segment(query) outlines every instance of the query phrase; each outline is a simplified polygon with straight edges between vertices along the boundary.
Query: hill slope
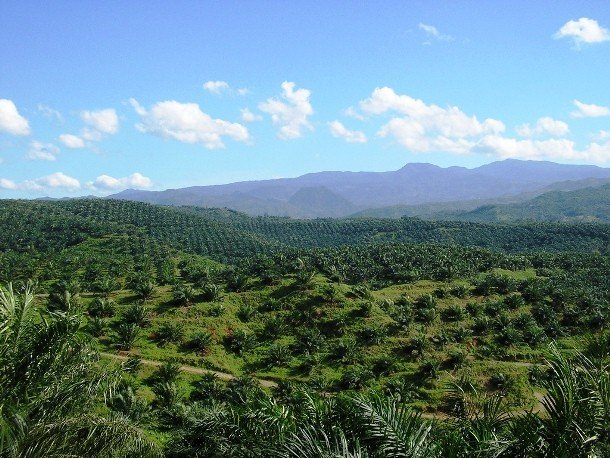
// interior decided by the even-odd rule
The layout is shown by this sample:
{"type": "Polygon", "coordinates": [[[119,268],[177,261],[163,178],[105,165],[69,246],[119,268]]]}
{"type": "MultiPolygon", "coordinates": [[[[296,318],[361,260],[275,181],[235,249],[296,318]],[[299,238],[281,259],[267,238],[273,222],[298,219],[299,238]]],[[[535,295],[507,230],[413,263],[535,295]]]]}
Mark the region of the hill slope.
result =
{"type": "Polygon", "coordinates": [[[585,221],[610,222],[610,184],[599,187],[594,187],[571,191],[554,191],[546,193],[526,202],[503,205],[495,205],[483,206],[472,211],[459,214],[459,219],[474,221],[496,221],[500,222],[522,220],[559,221],[585,221]]]}

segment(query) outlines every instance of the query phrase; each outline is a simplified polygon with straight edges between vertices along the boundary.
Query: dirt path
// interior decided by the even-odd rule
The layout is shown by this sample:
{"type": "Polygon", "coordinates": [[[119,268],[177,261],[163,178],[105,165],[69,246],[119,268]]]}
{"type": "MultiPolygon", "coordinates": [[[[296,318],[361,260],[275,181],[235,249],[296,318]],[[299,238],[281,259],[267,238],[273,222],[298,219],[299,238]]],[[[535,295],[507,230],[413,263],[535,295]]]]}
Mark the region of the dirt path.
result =
{"type": "MultiPolygon", "coordinates": [[[[227,381],[233,380],[237,377],[229,373],[205,369],[197,367],[185,365],[181,365],[180,370],[187,373],[201,375],[211,373],[218,377],[220,380],[227,381]]],[[[138,355],[133,355],[127,356],[104,352],[100,352],[100,356],[122,362],[138,355]]],[[[544,396],[541,392],[534,392],[534,395],[537,400],[536,405],[533,406],[532,413],[538,413],[545,411],[541,401],[544,396]]],[[[423,412],[422,417],[428,419],[444,419],[449,416],[441,412],[423,412]]],[[[269,380],[260,379],[255,378],[263,387],[270,388],[277,387],[277,383],[269,380]]],[[[163,362],[145,359],[140,359],[142,364],[155,367],[161,366],[163,362]]],[[[520,366],[530,366],[535,364],[530,363],[510,362],[520,366]]],[[[511,411],[511,414],[522,414],[528,410],[519,410],[511,411]]]]}
{"type": "MultiPolygon", "coordinates": [[[[202,375],[212,373],[220,379],[224,381],[229,381],[235,379],[236,377],[229,373],[205,369],[193,366],[181,365],[180,370],[187,373],[202,375]]],[[[123,362],[133,357],[137,357],[137,355],[133,355],[127,356],[104,352],[100,352],[100,356],[107,358],[123,362]]],[[[162,366],[163,362],[145,359],[140,359],[142,364],[155,367],[162,366]]],[[[277,383],[269,380],[257,379],[262,386],[268,388],[277,387],[277,383]]]]}

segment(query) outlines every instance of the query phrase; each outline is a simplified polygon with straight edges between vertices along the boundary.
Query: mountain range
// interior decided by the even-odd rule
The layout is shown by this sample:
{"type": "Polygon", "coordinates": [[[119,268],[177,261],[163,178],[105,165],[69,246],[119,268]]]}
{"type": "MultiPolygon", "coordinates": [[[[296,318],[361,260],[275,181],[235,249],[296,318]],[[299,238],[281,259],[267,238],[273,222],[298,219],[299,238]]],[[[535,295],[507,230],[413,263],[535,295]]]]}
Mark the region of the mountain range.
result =
{"type": "Polygon", "coordinates": [[[188,187],[161,191],[125,190],[108,198],[145,202],[165,205],[228,208],[253,216],[264,215],[303,218],[361,216],[393,217],[414,216],[445,218],[471,212],[483,206],[513,204],[526,201],[548,192],[575,190],[603,185],[610,181],[610,169],[588,165],[571,165],[542,161],[527,161],[508,159],[470,169],[456,166],[444,168],[426,163],[410,163],[398,170],[386,172],[318,172],[292,178],[239,182],[221,185],[188,187]]]}

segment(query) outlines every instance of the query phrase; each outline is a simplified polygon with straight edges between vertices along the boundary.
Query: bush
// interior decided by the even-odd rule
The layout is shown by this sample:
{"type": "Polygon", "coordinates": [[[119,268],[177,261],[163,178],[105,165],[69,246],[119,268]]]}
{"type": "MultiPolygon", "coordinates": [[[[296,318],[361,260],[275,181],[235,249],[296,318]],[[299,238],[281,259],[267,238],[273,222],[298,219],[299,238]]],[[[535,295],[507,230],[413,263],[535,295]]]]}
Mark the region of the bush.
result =
{"type": "Polygon", "coordinates": [[[241,356],[246,352],[254,348],[256,344],[256,340],[253,334],[249,333],[246,331],[239,329],[234,331],[230,334],[225,337],[225,341],[227,346],[229,350],[238,355],[241,356]]]}
{"type": "Polygon", "coordinates": [[[92,336],[97,337],[103,336],[106,333],[108,325],[107,321],[104,318],[94,317],[89,320],[88,329],[92,336]]]}
{"type": "Polygon", "coordinates": [[[152,381],[156,384],[169,383],[176,383],[180,375],[180,365],[174,362],[165,362],[153,373],[151,377],[152,381]]]}
{"type": "Polygon", "coordinates": [[[508,391],[514,382],[513,378],[506,374],[500,372],[492,375],[489,380],[489,384],[491,388],[497,390],[508,391]]]}
{"type": "Polygon", "coordinates": [[[190,401],[202,402],[208,404],[213,402],[222,400],[224,396],[224,386],[219,382],[217,377],[212,373],[208,373],[203,375],[202,375],[200,379],[193,382],[192,385],[193,388],[190,394],[190,401]]]}
{"type": "Polygon", "coordinates": [[[460,321],[466,317],[466,311],[458,304],[454,304],[445,309],[441,311],[441,317],[443,321],[450,322],[460,321]]]}
{"type": "Polygon", "coordinates": [[[446,361],[448,367],[455,369],[462,367],[466,363],[467,359],[467,353],[462,350],[457,349],[450,352],[446,361]]]}
{"type": "Polygon", "coordinates": [[[203,301],[209,302],[213,302],[217,301],[221,298],[222,294],[221,289],[218,285],[211,283],[205,283],[201,286],[201,296],[203,301]]]}
{"type": "Polygon", "coordinates": [[[283,345],[279,344],[272,344],[268,349],[266,353],[265,360],[266,364],[272,367],[275,366],[281,366],[285,365],[289,362],[291,358],[291,354],[289,348],[283,345]]]}
{"type": "Polygon", "coordinates": [[[387,334],[387,330],[380,326],[367,326],[359,330],[357,334],[360,341],[365,344],[371,344],[378,345],[382,343],[387,334]]]}
{"type": "Polygon", "coordinates": [[[135,342],[139,334],[140,328],[137,324],[129,323],[121,323],[117,328],[117,337],[116,346],[121,350],[130,350],[135,342]]]}
{"type": "Polygon", "coordinates": [[[220,303],[216,303],[218,304],[214,304],[210,307],[208,312],[210,316],[215,317],[219,317],[224,314],[225,310],[225,306],[220,303]]]}
{"type": "Polygon", "coordinates": [[[350,368],[346,369],[341,378],[340,384],[342,388],[355,390],[364,388],[374,377],[373,373],[367,368],[363,366],[355,366],[350,368]]]}
{"type": "Polygon", "coordinates": [[[128,324],[133,324],[142,327],[147,327],[150,323],[150,319],[148,315],[148,309],[143,305],[139,304],[135,304],[128,307],[122,314],[121,321],[128,324]]]}
{"type": "Polygon", "coordinates": [[[309,327],[297,330],[296,336],[295,351],[299,354],[305,354],[309,355],[318,351],[324,346],[325,338],[316,327],[309,327]]]}
{"type": "Polygon", "coordinates": [[[160,325],[156,331],[154,335],[154,339],[161,347],[169,343],[179,343],[183,339],[184,335],[184,331],[182,327],[179,323],[165,322],[160,325]]]}
{"type": "Polygon", "coordinates": [[[97,297],[92,301],[88,307],[87,311],[89,316],[98,318],[111,317],[114,315],[114,309],[115,305],[113,301],[105,298],[97,297]]]}
{"type": "Polygon", "coordinates": [[[465,298],[469,293],[469,289],[467,286],[463,285],[458,285],[452,288],[451,288],[449,292],[451,296],[458,298],[465,298]]]}
{"type": "Polygon", "coordinates": [[[252,304],[248,303],[242,303],[239,307],[237,312],[236,314],[239,319],[243,322],[249,322],[254,316],[256,312],[255,308],[252,304]]]}
{"type": "Polygon", "coordinates": [[[212,336],[209,331],[203,330],[195,331],[191,336],[189,342],[189,347],[198,353],[203,354],[207,353],[211,349],[213,342],[212,336]]]}

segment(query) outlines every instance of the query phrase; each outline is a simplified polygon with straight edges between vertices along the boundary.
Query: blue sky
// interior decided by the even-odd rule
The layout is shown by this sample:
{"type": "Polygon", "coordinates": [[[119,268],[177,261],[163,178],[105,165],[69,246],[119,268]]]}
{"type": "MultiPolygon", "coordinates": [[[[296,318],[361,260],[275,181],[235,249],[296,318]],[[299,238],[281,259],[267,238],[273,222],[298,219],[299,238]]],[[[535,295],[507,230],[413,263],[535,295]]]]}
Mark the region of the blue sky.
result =
{"type": "Polygon", "coordinates": [[[429,162],[443,166],[458,165],[472,167],[508,157],[610,166],[610,9],[605,1],[413,1],[341,2],[99,1],[18,2],[3,2],[0,17],[0,197],[22,197],[107,194],[131,187],[158,189],[290,176],[325,170],[394,170],[409,162],[429,162]]]}

